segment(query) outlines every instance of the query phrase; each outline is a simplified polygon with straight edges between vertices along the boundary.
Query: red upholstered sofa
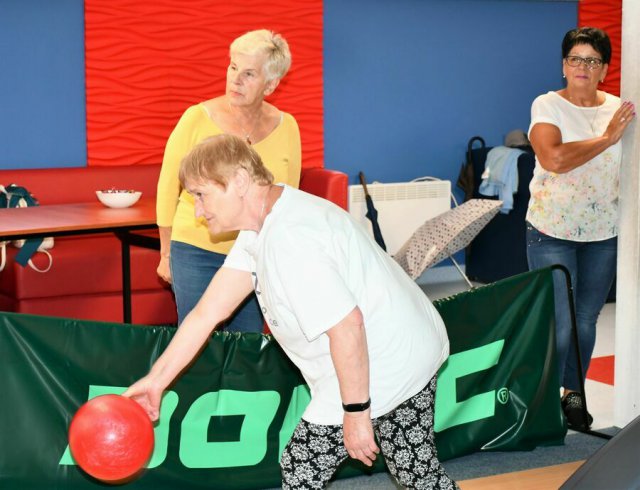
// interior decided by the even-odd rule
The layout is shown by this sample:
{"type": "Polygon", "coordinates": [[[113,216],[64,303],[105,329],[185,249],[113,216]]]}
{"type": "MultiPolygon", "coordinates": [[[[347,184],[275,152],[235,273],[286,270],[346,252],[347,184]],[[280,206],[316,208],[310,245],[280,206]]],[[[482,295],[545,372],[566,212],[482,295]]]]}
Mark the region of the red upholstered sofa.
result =
{"type": "MultiPolygon", "coordinates": [[[[53,264],[49,272],[41,273],[15,263],[14,258],[16,251],[15,247],[7,246],[7,266],[0,273],[0,310],[43,315],[115,322],[122,322],[122,280],[120,242],[113,234],[106,233],[98,235],[73,236],[56,238],[52,252],[53,264]]],[[[95,190],[114,187],[141,190],[145,196],[155,196],[160,165],[137,165],[124,167],[100,167],[12,170],[0,170],[0,184],[6,185],[13,183],[26,187],[38,200],[40,205],[96,201],[95,190]]],[[[170,288],[157,277],[158,251],[131,246],[132,322],[139,324],[170,324],[176,321],[175,305],[170,288]]],[[[340,172],[317,168],[302,170],[301,189],[331,200],[342,207],[347,208],[347,176],[340,172]]],[[[34,259],[37,265],[45,258],[37,253],[34,259]]]]}

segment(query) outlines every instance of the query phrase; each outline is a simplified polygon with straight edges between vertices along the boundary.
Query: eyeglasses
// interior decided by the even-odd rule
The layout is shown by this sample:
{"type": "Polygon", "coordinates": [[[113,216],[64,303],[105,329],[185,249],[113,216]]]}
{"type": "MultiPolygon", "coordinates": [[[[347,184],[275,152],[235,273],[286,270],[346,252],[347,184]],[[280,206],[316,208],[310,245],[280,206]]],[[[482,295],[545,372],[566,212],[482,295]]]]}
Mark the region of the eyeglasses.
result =
{"type": "Polygon", "coordinates": [[[590,57],[585,58],[578,56],[571,56],[567,56],[565,59],[568,65],[572,67],[577,67],[583,64],[589,69],[594,70],[600,67],[603,63],[602,59],[590,57]]]}

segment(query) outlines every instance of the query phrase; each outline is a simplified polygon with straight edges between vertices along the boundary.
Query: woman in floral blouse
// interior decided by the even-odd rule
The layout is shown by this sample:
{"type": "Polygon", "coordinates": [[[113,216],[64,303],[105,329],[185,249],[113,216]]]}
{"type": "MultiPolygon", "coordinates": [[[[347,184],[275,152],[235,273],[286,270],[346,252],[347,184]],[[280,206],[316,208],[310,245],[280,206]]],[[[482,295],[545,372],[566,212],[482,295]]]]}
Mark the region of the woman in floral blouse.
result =
{"type": "Polygon", "coordinates": [[[536,156],[536,166],[530,186],[531,195],[527,215],[527,252],[530,270],[560,264],[569,270],[573,284],[582,368],[580,374],[571,331],[571,319],[564,277],[554,277],[555,288],[557,351],[560,383],[563,388],[562,406],[570,427],[583,429],[591,426],[592,416],[585,422],[580,391],[580,376],[584,382],[595,342],[596,321],[605,302],[615,276],[617,247],[618,197],[618,183],[621,158],[621,137],[635,115],[635,106],[597,88],[605,78],[611,57],[611,44],[606,32],[596,28],[585,27],[569,31],[562,42],[563,76],[566,80],[566,88],[538,96],[532,104],[529,137],[536,156]]]}

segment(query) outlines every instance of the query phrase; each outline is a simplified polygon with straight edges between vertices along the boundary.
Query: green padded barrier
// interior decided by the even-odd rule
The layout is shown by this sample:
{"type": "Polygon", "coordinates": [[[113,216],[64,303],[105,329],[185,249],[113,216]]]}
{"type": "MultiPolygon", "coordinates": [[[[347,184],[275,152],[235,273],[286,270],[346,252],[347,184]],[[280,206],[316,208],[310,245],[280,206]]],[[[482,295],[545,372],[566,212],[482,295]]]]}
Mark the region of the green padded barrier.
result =
{"type": "MultiPolygon", "coordinates": [[[[452,355],[440,371],[436,402],[436,437],[441,460],[481,450],[529,450],[538,445],[561,444],[566,433],[559,402],[553,335],[553,291],[549,269],[518,276],[435,302],[448,327],[452,355]]],[[[147,470],[136,480],[124,486],[128,489],[247,489],[280,486],[279,456],[310,398],[303,379],[272,338],[258,334],[215,333],[193,366],[172,386],[163,399],[162,416],[156,427],[156,446],[147,470]]],[[[0,488],[8,490],[105,488],[104,484],[91,479],[75,465],[67,446],[67,428],[74,413],[85,400],[103,393],[117,393],[146,373],[173,336],[174,328],[103,323],[0,312],[0,381],[3,394],[0,415],[0,488]]],[[[381,457],[372,471],[353,461],[339,471],[337,478],[385,469],[381,457]]]]}

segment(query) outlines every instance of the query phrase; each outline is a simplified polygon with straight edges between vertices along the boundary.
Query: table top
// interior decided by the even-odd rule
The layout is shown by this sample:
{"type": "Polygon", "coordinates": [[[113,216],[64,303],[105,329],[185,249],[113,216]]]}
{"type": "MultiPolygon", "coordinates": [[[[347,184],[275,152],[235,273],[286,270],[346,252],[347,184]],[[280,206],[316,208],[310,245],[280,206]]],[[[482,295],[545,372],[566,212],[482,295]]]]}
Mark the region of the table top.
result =
{"type": "Polygon", "coordinates": [[[0,209],[0,239],[9,240],[40,236],[55,236],[125,230],[143,229],[154,228],[156,224],[155,197],[143,197],[135,204],[128,208],[111,209],[97,201],[93,203],[83,203],[48,205],[20,208],[0,209]]]}

